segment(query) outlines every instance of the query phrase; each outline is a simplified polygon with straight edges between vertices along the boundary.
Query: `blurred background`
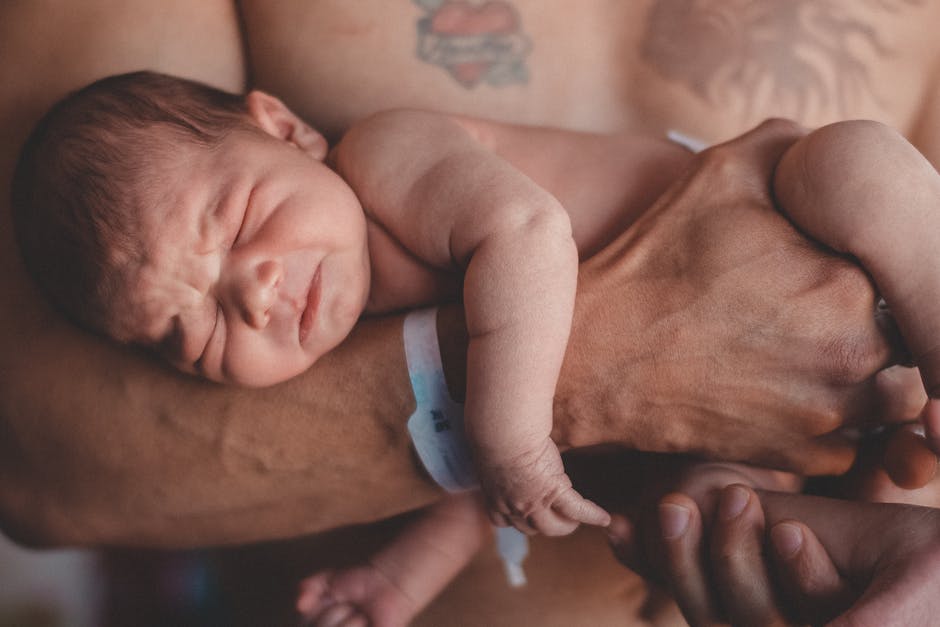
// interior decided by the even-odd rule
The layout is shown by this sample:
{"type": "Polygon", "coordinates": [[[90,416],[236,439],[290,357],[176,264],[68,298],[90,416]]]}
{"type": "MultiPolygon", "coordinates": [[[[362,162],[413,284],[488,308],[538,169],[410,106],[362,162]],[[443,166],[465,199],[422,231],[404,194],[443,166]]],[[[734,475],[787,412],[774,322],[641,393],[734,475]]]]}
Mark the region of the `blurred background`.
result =
{"type": "Polygon", "coordinates": [[[175,627],[231,625],[234,617],[225,615],[216,577],[208,555],[200,551],[178,552],[127,550],[111,550],[104,552],[69,550],[38,551],[18,547],[0,534],[0,627],[175,627]]]}

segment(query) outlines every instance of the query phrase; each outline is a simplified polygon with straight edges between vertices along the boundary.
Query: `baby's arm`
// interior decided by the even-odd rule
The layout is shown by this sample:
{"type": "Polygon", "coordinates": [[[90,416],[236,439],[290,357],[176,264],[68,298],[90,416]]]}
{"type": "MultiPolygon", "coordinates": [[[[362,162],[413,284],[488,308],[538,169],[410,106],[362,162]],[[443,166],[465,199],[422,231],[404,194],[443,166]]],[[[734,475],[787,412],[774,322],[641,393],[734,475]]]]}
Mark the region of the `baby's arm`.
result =
{"type": "Polygon", "coordinates": [[[940,269],[940,175],[926,159],[898,133],[879,122],[855,121],[832,124],[809,134],[787,151],[776,169],[774,191],[781,209],[806,233],[834,250],[854,256],[870,274],[887,302],[923,378],[930,399],[925,413],[928,441],[935,452],[940,452],[940,269]]]}
{"type": "Polygon", "coordinates": [[[466,414],[467,433],[475,452],[482,486],[496,522],[553,534],[570,532],[579,522],[607,524],[607,513],[574,492],[550,435],[552,424],[552,400],[567,341],[574,305],[578,258],[569,218],[558,200],[494,152],[461,122],[438,114],[400,111],[380,114],[354,127],[337,147],[334,157],[338,169],[358,194],[367,212],[416,257],[436,267],[463,272],[466,319],[469,334],[466,414]]]}

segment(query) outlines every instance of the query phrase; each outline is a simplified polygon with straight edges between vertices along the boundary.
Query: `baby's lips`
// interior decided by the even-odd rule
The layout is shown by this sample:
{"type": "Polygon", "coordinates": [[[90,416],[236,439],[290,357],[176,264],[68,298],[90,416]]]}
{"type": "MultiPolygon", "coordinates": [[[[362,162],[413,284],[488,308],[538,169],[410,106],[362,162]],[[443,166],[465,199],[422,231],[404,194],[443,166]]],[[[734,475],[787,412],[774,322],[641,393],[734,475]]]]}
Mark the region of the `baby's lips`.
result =
{"type": "Polygon", "coordinates": [[[305,307],[301,313],[298,328],[298,340],[300,344],[304,344],[313,326],[318,311],[321,292],[321,266],[318,266],[313,276],[305,298],[305,307]]]}

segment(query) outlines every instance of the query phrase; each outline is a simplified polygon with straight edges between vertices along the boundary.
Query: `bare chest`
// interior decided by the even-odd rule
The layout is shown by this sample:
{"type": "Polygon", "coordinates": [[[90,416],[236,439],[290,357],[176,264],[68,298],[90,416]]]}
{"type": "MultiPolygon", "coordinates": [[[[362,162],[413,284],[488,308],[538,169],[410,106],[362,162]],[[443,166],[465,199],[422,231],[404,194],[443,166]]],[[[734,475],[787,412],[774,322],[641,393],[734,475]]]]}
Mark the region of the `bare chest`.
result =
{"type": "Polygon", "coordinates": [[[357,0],[286,0],[276,3],[248,0],[242,2],[252,73],[258,86],[272,90],[333,137],[356,119],[378,110],[404,106],[436,109],[510,121],[594,130],[679,128],[711,140],[735,135],[767,116],[786,116],[813,126],[841,118],[863,117],[879,119],[908,131],[917,115],[938,54],[932,27],[940,22],[940,3],[932,0],[589,0],[357,0]]]}

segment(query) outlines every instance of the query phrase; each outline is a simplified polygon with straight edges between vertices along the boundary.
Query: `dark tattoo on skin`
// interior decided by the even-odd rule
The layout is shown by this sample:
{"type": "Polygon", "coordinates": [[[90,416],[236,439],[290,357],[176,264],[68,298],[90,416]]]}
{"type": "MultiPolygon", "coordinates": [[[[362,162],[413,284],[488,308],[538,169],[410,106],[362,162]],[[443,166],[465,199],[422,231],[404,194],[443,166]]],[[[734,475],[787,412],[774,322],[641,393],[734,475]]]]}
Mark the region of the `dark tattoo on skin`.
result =
{"type": "Polygon", "coordinates": [[[664,77],[686,85],[701,98],[713,103],[727,105],[736,97],[744,102],[741,114],[750,119],[760,104],[774,103],[776,114],[801,117],[813,108],[845,115],[851,111],[850,103],[865,97],[881,105],[864,58],[873,54],[886,58],[893,53],[870,22],[857,15],[860,9],[894,13],[923,4],[924,0],[726,0],[657,0],[650,10],[645,38],[641,45],[641,57],[664,77]]]}
{"type": "Polygon", "coordinates": [[[524,61],[531,50],[531,40],[522,32],[520,18],[515,8],[507,2],[500,0],[411,0],[426,13],[417,23],[417,57],[423,61],[443,68],[462,86],[469,89],[482,83],[495,87],[527,83],[530,74],[524,61]]]}

